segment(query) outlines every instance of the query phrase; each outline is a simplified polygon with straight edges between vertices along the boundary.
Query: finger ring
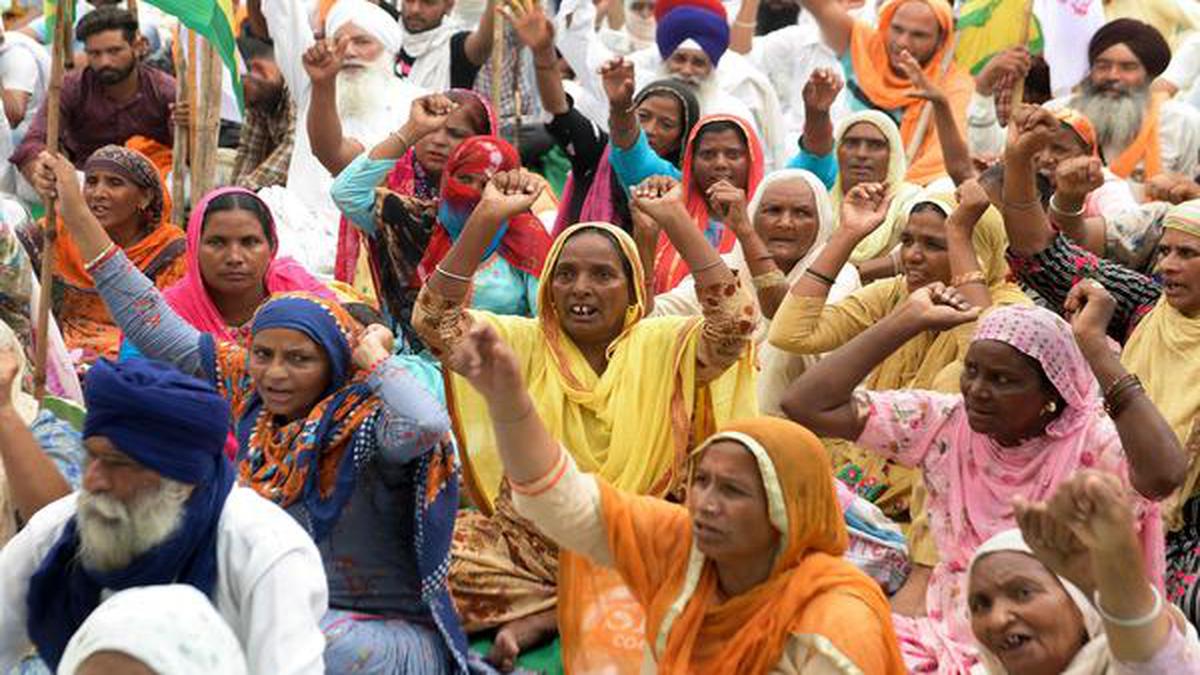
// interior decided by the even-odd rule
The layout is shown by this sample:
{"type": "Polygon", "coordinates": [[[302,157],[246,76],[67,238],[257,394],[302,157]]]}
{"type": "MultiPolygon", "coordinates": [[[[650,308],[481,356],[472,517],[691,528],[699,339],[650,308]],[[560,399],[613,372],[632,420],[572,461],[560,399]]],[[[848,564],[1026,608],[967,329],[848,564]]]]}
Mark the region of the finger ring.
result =
{"type": "Polygon", "coordinates": [[[1102,289],[1104,288],[1102,284],[1098,281],[1094,279],[1089,279],[1090,285],[1095,288],[1102,289]]]}

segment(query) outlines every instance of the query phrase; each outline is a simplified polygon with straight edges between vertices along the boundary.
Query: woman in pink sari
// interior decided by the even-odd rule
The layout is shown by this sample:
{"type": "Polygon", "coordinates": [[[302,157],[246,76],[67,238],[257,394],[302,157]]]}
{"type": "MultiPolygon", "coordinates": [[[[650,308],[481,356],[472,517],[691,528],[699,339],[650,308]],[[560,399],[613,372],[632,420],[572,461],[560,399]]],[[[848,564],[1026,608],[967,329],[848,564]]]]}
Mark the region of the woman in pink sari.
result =
{"type": "Polygon", "coordinates": [[[221,341],[235,341],[240,338],[257,308],[273,294],[294,291],[304,291],[328,298],[335,296],[292,258],[276,256],[278,245],[275,223],[267,206],[251,191],[238,187],[224,187],[208,192],[192,211],[187,228],[187,270],[184,278],[164,291],[165,300],[189,324],[221,341]]]}
{"type": "Polygon", "coordinates": [[[955,288],[934,284],[917,291],[895,312],[819,362],[793,383],[782,405],[787,415],[821,435],[847,439],[898,463],[921,469],[928,492],[930,523],[941,560],[930,576],[923,613],[893,616],[909,672],[966,675],[978,658],[972,639],[966,601],[967,570],[977,548],[996,533],[1016,526],[1012,498],[1043,502],[1073,472],[1089,468],[1117,476],[1135,505],[1140,545],[1152,578],[1161,585],[1164,543],[1158,504],[1181,481],[1186,465],[1178,440],[1136,381],[1127,375],[1103,334],[1115,303],[1098,283],[1082,283],[1068,301],[1075,312],[1072,325],[1045,309],[1008,305],[983,316],[968,349],[960,381],[961,395],[915,390],[853,391],[871,368],[921,330],[949,328],[974,319],[979,313],[955,288]]]}

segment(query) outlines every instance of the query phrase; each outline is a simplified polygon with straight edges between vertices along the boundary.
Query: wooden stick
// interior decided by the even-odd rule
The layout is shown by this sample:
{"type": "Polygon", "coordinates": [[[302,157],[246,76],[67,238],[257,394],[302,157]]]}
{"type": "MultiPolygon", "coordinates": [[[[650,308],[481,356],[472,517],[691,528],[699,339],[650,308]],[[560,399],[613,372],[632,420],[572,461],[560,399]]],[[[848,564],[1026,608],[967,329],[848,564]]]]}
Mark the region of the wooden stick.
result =
{"type": "MultiPolygon", "coordinates": [[[[1027,0],[1022,17],[1022,21],[1018,46],[1024,46],[1028,45],[1033,24],[1033,0],[1027,0]]],[[[1024,79],[1022,78],[1015,83],[1013,92],[1012,101],[1010,109],[1017,107],[1022,103],[1024,90],[1024,79]]]]}
{"type": "Polygon", "coordinates": [[[215,182],[216,152],[219,131],[223,66],[216,48],[205,39],[201,54],[200,109],[196,116],[198,131],[198,145],[196,154],[193,158],[192,170],[193,174],[193,198],[197,201],[212,188],[215,182]]]}
{"type": "MultiPolygon", "coordinates": [[[[492,52],[490,57],[491,61],[491,100],[493,109],[498,118],[502,114],[501,103],[501,94],[503,83],[503,58],[505,38],[505,32],[504,28],[505,22],[498,16],[494,22],[492,52]]],[[[500,136],[500,129],[492,130],[496,136],[500,136]]]]}
{"type": "Polygon", "coordinates": [[[75,0],[57,0],[56,5],[56,15],[58,5],[64,2],[71,2],[71,10],[65,20],[72,26],[65,30],[62,47],[64,54],[64,60],[65,68],[73,70],[75,66],[74,59],[74,32],[73,27],[76,16],[75,0]]]}
{"type": "Polygon", "coordinates": [[[135,19],[139,19],[139,15],[138,0],[126,0],[127,10],[132,14],[135,19]]]}
{"type": "MultiPolygon", "coordinates": [[[[177,224],[183,223],[185,208],[185,178],[190,142],[190,130],[195,124],[195,109],[189,106],[187,126],[176,125],[173,143],[172,192],[172,209],[171,222],[177,224]]],[[[177,79],[177,104],[186,104],[190,99],[191,83],[187,76],[189,59],[182,45],[177,44],[174,52],[176,73],[185,73],[185,76],[177,79]]]]}
{"type": "MultiPolygon", "coordinates": [[[[199,49],[196,33],[188,28],[187,32],[186,71],[186,78],[189,83],[188,90],[188,104],[192,111],[192,120],[198,121],[199,104],[196,84],[198,80],[199,56],[199,49]]],[[[198,132],[197,123],[188,128],[188,147],[187,156],[189,164],[192,168],[197,154],[198,132]]],[[[193,194],[195,194],[195,170],[190,168],[193,194]]],[[[184,30],[181,26],[180,31],[184,30]]]]}
{"type": "MultiPolygon", "coordinates": [[[[917,127],[906,150],[907,165],[911,167],[924,142],[929,126],[933,112],[933,105],[925,100],[922,104],[921,118],[919,118],[917,127]]],[[[953,42],[944,54],[939,69],[938,85],[939,86],[953,64],[957,45],[957,31],[953,35],[953,42]]]]}
{"type": "MultiPolygon", "coordinates": [[[[44,200],[43,238],[40,274],[40,288],[38,312],[35,331],[35,358],[34,381],[36,398],[41,401],[46,393],[47,358],[48,354],[50,305],[53,297],[55,262],[55,242],[57,231],[56,199],[49,198],[44,200]]],[[[65,60],[67,56],[66,45],[72,37],[65,18],[65,5],[69,0],[58,0],[55,9],[55,27],[51,44],[52,66],[46,102],[47,118],[46,152],[58,153],[61,114],[60,103],[65,60]]]]}

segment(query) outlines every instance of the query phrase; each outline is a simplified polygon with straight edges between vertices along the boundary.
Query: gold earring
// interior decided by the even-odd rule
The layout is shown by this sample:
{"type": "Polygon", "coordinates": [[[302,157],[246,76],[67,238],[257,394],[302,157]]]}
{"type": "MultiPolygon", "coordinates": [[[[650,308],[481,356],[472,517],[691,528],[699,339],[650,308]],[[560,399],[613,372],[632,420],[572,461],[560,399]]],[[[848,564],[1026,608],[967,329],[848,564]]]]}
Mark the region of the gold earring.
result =
{"type": "Polygon", "coordinates": [[[1058,407],[1057,402],[1052,400],[1047,403],[1043,408],[1043,413],[1048,415],[1052,415],[1056,412],[1058,407]]]}

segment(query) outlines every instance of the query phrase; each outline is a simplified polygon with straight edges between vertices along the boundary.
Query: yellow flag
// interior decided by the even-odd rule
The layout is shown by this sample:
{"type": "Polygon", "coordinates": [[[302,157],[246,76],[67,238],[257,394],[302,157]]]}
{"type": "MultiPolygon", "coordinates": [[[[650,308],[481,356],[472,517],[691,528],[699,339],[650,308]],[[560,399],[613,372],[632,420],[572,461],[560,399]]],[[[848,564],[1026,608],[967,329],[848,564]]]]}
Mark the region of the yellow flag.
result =
{"type": "MultiPolygon", "coordinates": [[[[955,58],[960,66],[969,70],[973,75],[978,73],[994,55],[1020,44],[1023,38],[1021,34],[1024,14],[1033,0],[967,0],[960,8],[956,24],[958,36],[955,58]]],[[[1028,48],[1032,54],[1041,54],[1043,47],[1043,38],[1039,23],[1035,15],[1030,21],[1028,48]]]]}

